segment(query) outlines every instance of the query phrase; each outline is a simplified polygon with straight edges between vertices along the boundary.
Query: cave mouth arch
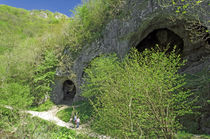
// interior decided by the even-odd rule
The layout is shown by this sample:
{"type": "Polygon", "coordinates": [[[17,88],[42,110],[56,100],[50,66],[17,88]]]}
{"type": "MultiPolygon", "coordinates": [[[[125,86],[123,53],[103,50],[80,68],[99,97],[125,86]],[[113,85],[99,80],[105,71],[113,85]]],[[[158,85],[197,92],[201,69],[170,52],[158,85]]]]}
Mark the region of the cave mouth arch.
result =
{"type": "Polygon", "coordinates": [[[64,92],[63,97],[63,101],[73,101],[74,98],[76,94],[76,87],[73,81],[69,80],[65,80],[67,81],[64,81],[63,86],[63,94],[64,92]]]}
{"type": "Polygon", "coordinates": [[[165,52],[167,53],[171,52],[176,44],[176,52],[177,52],[182,55],[184,47],[184,43],[183,39],[172,31],[166,28],[160,28],[162,29],[157,29],[148,34],[142,41],[137,44],[136,48],[139,52],[143,52],[146,49],[156,48],[155,47],[157,43],[160,49],[160,50],[169,49],[165,52]]]}

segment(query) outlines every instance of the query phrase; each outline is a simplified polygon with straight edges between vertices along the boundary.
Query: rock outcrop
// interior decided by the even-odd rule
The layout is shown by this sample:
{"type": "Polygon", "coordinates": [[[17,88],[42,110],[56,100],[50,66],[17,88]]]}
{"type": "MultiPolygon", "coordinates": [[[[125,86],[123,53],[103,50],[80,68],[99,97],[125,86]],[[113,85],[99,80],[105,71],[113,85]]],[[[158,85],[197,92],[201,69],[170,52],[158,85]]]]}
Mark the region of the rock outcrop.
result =
{"type": "MultiPolygon", "coordinates": [[[[190,23],[188,23],[188,17],[180,18],[174,15],[173,7],[162,8],[158,5],[156,1],[152,0],[126,0],[125,11],[129,11],[128,16],[118,19],[114,19],[108,24],[104,30],[100,39],[96,40],[91,44],[83,47],[83,49],[75,60],[71,70],[76,74],[76,78],[70,79],[68,78],[68,74],[62,74],[58,71],[53,93],[57,97],[54,97],[55,102],[58,103],[63,99],[63,84],[65,80],[72,80],[76,87],[76,93],[74,101],[81,99],[80,95],[82,94],[80,87],[83,83],[83,79],[84,69],[89,65],[90,61],[102,54],[117,53],[119,58],[123,58],[129,51],[132,47],[136,47],[140,51],[144,48],[150,47],[148,44],[154,45],[152,44],[158,43],[162,45],[170,44],[177,45],[181,49],[181,53],[183,58],[188,60],[187,65],[183,68],[182,72],[187,73],[193,74],[197,72],[201,71],[205,68],[210,71],[210,44],[209,33],[204,34],[206,38],[193,40],[191,39],[190,32],[186,26],[190,26],[190,23]]],[[[205,16],[200,13],[197,13],[201,23],[208,21],[210,17],[206,14],[205,16]]],[[[210,9],[208,6],[208,1],[203,1],[202,6],[205,12],[210,14],[210,9]]],[[[193,17],[189,17],[189,21],[196,21],[193,17]]],[[[200,25],[200,28],[208,28],[209,26],[200,25]]]]}

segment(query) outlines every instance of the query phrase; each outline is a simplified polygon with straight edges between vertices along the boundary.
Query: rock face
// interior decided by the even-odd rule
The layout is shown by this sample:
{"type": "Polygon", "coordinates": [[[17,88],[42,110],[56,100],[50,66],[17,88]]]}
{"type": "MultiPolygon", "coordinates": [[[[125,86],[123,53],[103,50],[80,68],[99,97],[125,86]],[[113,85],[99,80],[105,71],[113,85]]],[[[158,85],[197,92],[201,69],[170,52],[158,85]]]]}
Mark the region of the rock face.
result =
{"type": "MultiPolygon", "coordinates": [[[[104,29],[102,37],[91,44],[84,47],[74,62],[72,69],[76,76],[77,77],[73,79],[69,79],[67,74],[63,75],[58,72],[53,92],[53,97],[55,102],[58,103],[63,100],[64,94],[63,85],[66,80],[70,80],[75,83],[76,89],[76,93],[74,101],[81,99],[80,95],[82,94],[80,87],[83,82],[83,78],[84,70],[93,59],[98,56],[102,54],[115,53],[120,57],[118,58],[123,58],[129,51],[132,47],[136,47],[139,51],[143,51],[144,49],[149,47],[154,44],[158,43],[162,46],[169,44],[176,45],[178,46],[184,59],[188,59],[188,64],[184,67],[182,72],[193,74],[197,72],[201,71],[205,68],[210,71],[210,39],[200,39],[192,41],[190,38],[189,32],[186,28],[187,22],[183,19],[175,18],[173,14],[173,9],[174,8],[170,7],[163,9],[159,6],[155,0],[126,0],[127,3],[124,10],[131,12],[127,17],[120,19],[114,19],[108,24],[107,24],[105,29],[104,29]]],[[[210,8],[207,6],[208,2],[202,2],[205,13],[210,13],[210,8]]],[[[203,16],[202,14],[198,14],[200,17],[201,23],[209,20],[210,16],[203,16]]],[[[210,34],[206,33],[206,38],[208,38],[210,34]]]]}

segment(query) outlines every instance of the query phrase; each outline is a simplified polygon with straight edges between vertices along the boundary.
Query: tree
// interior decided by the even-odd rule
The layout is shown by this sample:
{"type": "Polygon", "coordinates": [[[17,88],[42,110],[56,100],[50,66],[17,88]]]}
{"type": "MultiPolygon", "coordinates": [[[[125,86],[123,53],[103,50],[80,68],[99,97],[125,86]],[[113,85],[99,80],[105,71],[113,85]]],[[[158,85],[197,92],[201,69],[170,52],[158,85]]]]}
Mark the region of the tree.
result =
{"type": "Polygon", "coordinates": [[[35,76],[34,74],[32,85],[33,83],[32,92],[35,98],[35,104],[39,104],[44,102],[46,98],[44,97],[49,96],[49,92],[52,90],[51,85],[52,84],[54,83],[54,78],[56,70],[56,67],[58,63],[58,61],[56,57],[52,51],[46,51],[45,56],[43,62],[39,65],[37,67],[35,71],[35,76]]]}
{"type": "Polygon", "coordinates": [[[172,15],[175,15],[175,19],[174,16],[169,17],[171,18],[169,19],[174,20],[180,19],[185,21],[185,28],[189,33],[190,40],[193,42],[202,40],[203,41],[209,41],[210,37],[209,33],[210,23],[209,25],[210,22],[209,17],[208,19],[210,13],[204,9],[206,9],[209,8],[210,4],[207,0],[206,1],[204,0],[158,0],[158,5],[164,9],[168,9],[168,8],[172,9],[172,15]]]}
{"type": "Polygon", "coordinates": [[[90,68],[85,70],[87,77],[85,77],[85,83],[82,88],[83,90],[83,96],[89,99],[95,110],[95,119],[93,125],[94,129],[109,135],[121,138],[134,138],[143,137],[150,138],[154,137],[163,138],[172,138],[176,132],[181,126],[177,119],[178,117],[191,112],[191,108],[192,102],[186,100],[191,96],[190,92],[183,89],[185,83],[184,76],[177,73],[179,68],[184,64],[179,55],[175,55],[175,50],[169,54],[166,54],[166,51],[162,52],[158,50],[145,50],[141,55],[137,50],[133,50],[122,62],[114,55],[102,56],[92,61],[90,68]]]}

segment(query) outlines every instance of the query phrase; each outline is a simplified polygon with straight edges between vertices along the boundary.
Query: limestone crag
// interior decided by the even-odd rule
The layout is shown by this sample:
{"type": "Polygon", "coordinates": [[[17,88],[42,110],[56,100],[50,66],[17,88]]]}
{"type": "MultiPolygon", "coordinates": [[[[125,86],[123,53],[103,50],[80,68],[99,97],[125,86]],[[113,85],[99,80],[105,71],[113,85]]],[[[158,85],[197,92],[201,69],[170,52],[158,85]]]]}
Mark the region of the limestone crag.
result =
{"type": "MultiPolygon", "coordinates": [[[[95,41],[91,44],[84,46],[80,53],[73,63],[74,63],[71,68],[73,72],[77,77],[73,79],[69,79],[73,81],[76,87],[76,93],[74,101],[81,99],[81,93],[80,87],[83,82],[84,69],[89,65],[90,61],[102,54],[116,53],[120,57],[118,58],[123,58],[129,51],[133,46],[140,50],[149,43],[154,44],[158,42],[160,44],[164,44],[171,43],[175,45],[179,45],[181,52],[183,58],[188,60],[188,62],[181,72],[193,74],[197,72],[201,71],[205,68],[210,71],[210,42],[209,35],[210,34],[206,33],[206,38],[194,40],[191,39],[189,30],[187,30],[186,26],[190,25],[185,19],[188,17],[180,18],[174,15],[174,11],[173,7],[162,8],[155,0],[127,0],[124,8],[126,16],[116,19],[111,20],[106,26],[106,27],[102,33],[102,37],[95,41]]],[[[64,81],[68,79],[68,75],[69,74],[62,74],[58,68],[57,77],[55,83],[53,94],[54,94],[54,101],[58,103],[63,99],[63,90],[62,90],[64,81]]],[[[198,12],[198,16],[201,23],[203,23],[210,20],[210,16],[198,12]]],[[[210,13],[210,9],[208,6],[208,2],[204,1],[202,4],[203,9],[206,13],[210,13]]],[[[193,17],[189,17],[189,20],[197,21],[193,17]]],[[[201,27],[209,29],[209,26],[202,25],[201,27]]],[[[193,13],[195,11],[188,11],[193,13]]]]}

